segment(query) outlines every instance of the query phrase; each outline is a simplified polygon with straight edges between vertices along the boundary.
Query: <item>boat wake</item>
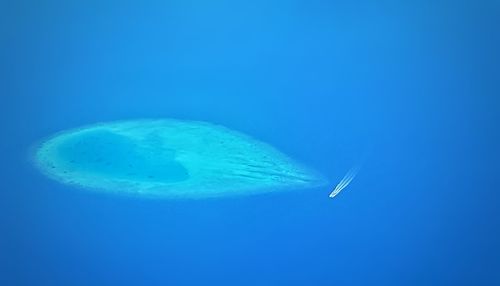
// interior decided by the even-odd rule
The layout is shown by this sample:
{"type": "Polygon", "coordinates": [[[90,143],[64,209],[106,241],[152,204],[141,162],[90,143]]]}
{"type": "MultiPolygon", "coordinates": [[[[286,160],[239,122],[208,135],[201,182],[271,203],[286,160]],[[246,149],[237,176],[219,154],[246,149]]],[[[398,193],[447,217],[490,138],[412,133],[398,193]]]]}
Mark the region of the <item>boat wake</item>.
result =
{"type": "Polygon", "coordinates": [[[348,186],[360,170],[360,166],[356,166],[352,168],[351,168],[330,194],[328,197],[333,198],[339,194],[342,190],[348,186]]]}

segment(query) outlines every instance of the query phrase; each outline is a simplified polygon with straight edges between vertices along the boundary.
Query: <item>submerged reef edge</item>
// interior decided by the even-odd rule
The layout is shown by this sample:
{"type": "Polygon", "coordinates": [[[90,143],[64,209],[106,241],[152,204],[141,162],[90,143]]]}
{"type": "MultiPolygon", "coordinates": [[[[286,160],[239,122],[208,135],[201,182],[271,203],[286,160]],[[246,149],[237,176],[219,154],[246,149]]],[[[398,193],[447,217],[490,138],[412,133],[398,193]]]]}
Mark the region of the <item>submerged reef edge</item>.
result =
{"type": "Polygon", "coordinates": [[[53,180],[85,190],[129,196],[138,196],[146,198],[214,198],[226,196],[251,195],[281,191],[315,188],[328,184],[327,179],[317,172],[297,162],[270,145],[240,132],[229,129],[223,126],[201,121],[169,119],[140,119],[99,123],[59,132],[39,142],[31,152],[31,161],[44,174],[53,180]]]}

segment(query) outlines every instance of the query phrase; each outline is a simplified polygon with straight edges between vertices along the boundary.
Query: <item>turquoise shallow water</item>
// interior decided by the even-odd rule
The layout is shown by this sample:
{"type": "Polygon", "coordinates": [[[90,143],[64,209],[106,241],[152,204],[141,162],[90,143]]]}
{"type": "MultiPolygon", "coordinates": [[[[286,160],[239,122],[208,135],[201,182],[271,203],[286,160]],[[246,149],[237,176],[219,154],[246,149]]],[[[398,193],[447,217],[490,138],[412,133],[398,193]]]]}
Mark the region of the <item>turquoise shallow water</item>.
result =
{"type": "Polygon", "coordinates": [[[0,2],[0,286],[9,286],[345,286],[500,285],[500,204],[499,177],[500,67],[499,1],[367,1],[281,0],[228,1],[186,0],[118,1],[17,0],[0,2]],[[170,136],[147,136],[151,128],[130,128],[116,121],[140,118],[175,118],[198,121],[198,129],[164,133],[170,136]],[[171,185],[156,191],[175,190],[193,199],[141,199],[151,185],[171,185]],[[60,143],[42,163],[33,168],[32,145],[49,136],[44,142],[60,143]],[[328,197],[335,185],[361,160],[362,166],[354,180],[333,199],[328,197]],[[297,172],[314,173],[305,164],[331,179],[331,184],[314,187],[297,172]],[[200,139],[225,137],[226,152],[212,152],[220,143],[200,139]],[[263,147],[274,159],[278,152],[280,165],[261,156],[263,147]],[[261,188],[280,179],[288,185],[282,188],[261,188]],[[213,163],[222,158],[227,158],[223,167],[213,163]],[[203,128],[199,121],[210,122],[212,128],[203,128]],[[199,152],[184,152],[186,145],[199,152]],[[292,169],[293,176],[285,176],[283,171],[292,169]],[[258,159],[258,165],[243,158],[258,159]]]}
{"type": "Polygon", "coordinates": [[[180,163],[175,160],[175,151],[162,146],[155,154],[149,154],[142,152],[137,143],[129,137],[105,130],[91,130],[87,132],[66,138],[57,148],[55,156],[60,160],[69,163],[68,169],[76,173],[83,172],[90,172],[111,178],[136,180],[141,181],[154,179],[164,182],[170,182],[181,181],[189,178],[187,171],[180,163]]]}
{"type": "Polygon", "coordinates": [[[181,197],[198,198],[228,195],[240,195],[319,186],[326,184],[326,180],[322,176],[308,168],[304,167],[271,146],[243,134],[218,125],[202,122],[167,119],[160,120],[142,120],[104,123],[59,133],[41,144],[35,153],[35,162],[41,171],[58,181],[86,188],[119,194],[136,195],[151,197],[181,197]]]}

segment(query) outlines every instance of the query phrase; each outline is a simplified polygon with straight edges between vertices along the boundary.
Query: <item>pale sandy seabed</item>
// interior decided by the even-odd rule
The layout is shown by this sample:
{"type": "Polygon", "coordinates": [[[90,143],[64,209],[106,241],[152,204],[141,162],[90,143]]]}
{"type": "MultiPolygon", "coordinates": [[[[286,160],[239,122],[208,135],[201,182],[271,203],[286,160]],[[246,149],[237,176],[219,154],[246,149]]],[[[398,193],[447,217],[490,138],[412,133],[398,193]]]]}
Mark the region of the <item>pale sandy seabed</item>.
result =
{"type": "Polygon", "coordinates": [[[41,171],[60,182],[98,191],[161,198],[200,198],[261,193],[320,186],[326,184],[326,180],[316,172],[299,164],[271,146],[241,133],[216,125],[204,122],[162,119],[160,120],[140,120],[105,123],[62,132],[48,139],[39,145],[34,154],[34,161],[41,171]]]}

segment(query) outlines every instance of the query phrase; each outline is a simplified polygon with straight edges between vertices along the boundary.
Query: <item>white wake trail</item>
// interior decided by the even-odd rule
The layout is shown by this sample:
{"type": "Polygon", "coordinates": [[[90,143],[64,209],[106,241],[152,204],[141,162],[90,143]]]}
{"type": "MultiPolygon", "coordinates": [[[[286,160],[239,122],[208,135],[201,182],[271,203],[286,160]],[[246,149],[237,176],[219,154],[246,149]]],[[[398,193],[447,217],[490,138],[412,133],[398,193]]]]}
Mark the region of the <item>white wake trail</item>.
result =
{"type": "Polygon", "coordinates": [[[348,172],[329,195],[330,198],[334,198],[339,193],[350,184],[359,171],[360,167],[358,166],[354,166],[356,167],[351,168],[348,172]]]}

